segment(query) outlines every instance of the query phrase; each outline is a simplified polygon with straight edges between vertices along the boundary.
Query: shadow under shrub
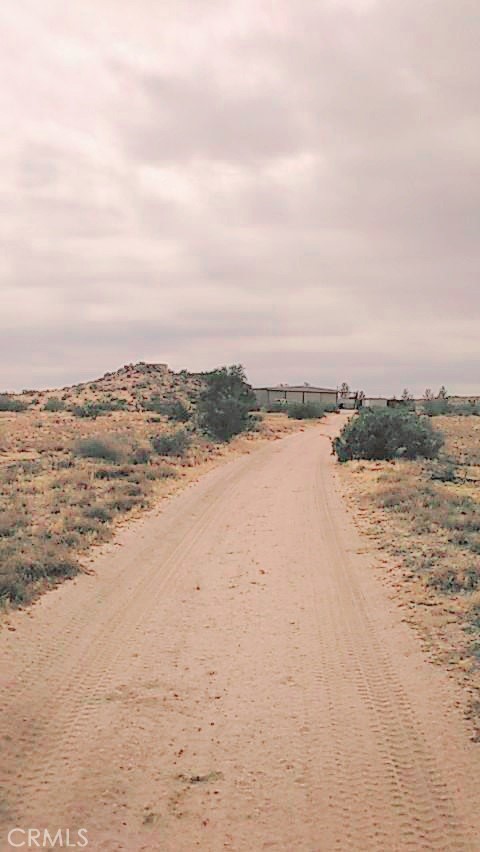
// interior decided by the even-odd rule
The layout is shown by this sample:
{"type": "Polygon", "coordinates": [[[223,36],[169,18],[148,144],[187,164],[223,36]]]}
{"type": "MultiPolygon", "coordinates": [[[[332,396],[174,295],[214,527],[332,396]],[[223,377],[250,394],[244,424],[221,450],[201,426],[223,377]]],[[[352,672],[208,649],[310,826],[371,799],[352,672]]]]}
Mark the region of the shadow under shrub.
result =
{"type": "Polygon", "coordinates": [[[343,462],[354,459],[389,460],[400,458],[413,459],[419,457],[432,459],[437,457],[444,441],[442,434],[433,428],[429,419],[417,415],[411,412],[394,409],[366,410],[350,420],[332,444],[339,461],[343,462]]]}

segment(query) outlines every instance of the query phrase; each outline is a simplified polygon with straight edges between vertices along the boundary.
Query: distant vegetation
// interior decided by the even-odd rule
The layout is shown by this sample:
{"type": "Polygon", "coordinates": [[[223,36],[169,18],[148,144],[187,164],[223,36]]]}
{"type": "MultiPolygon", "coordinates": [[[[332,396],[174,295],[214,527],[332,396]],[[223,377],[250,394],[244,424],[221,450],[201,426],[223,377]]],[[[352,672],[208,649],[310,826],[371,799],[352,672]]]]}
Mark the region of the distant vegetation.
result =
{"type": "Polygon", "coordinates": [[[66,407],[64,401],[58,397],[49,397],[45,403],[44,408],[45,411],[54,412],[63,411],[66,407]]]}
{"type": "Polygon", "coordinates": [[[28,403],[18,398],[16,398],[7,394],[0,394],[0,411],[5,412],[20,412],[25,411],[28,407],[28,403]]]}
{"type": "Polygon", "coordinates": [[[306,419],[319,419],[325,416],[326,411],[326,407],[314,402],[305,402],[303,403],[300,402],[296,403],[291,403],[286,406],[287,413],[289,418],[301,420],[306,419]]]}
{"type": "Polygon", "coordinates": [[[123,411],[127,409],[128,405],[127,401],[120,398],[108,398],[91,401],[88,401],[83,404],[73,405],[70,410],[76,417],[96,419],[97,417],[113,411],[123,411]]]}
{"type": "Polygon", "coordinates": [[[462,416],[468,416],[473,415],[480,416],[480,404],[467,402],[461,403],[454,403],[446,399],[439,398],[431,400],[425,400],[422,405],[423,412],[429,416],[455,415],[462,416]]]}
{"type": "Polygon", "coordinates": [[[386,409],[372,410],[366,409],[347,423],[340,434],[334,441],[333,446],[339,461],[343,462],[354,459],[380,459],[388,460],[398,458],[411,459],[421,457],[432,459],[438,455],[443,443],[442,435],[433,429],[429,420],[406,410],[396,409],[386,409]]]}

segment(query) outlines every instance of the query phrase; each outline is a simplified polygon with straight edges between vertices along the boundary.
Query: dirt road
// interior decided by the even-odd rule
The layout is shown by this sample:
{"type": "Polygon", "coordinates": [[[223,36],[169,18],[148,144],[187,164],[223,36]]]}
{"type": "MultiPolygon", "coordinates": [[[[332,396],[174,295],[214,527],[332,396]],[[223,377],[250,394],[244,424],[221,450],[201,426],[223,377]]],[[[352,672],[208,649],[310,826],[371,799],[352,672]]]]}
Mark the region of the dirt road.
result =
{"type": "Polygon", "coordinates": [[[216,469],[156,511],[128,527],[96,559],[92,573],[49,593],[29,612],[16,613],[0,635],[2,764],[1,841],[8,850],[7,831],[13,827],[69,830],[72,844],[79,828],[87,829],[90,850],[163,852],[282,850],[286,852],[424,850],[480,850],[480,748],[471,743],[456,690],[446,674],[426,661],[413,634],[380,581],[368,543],[359,539],[338,493],[329,440],[339,421],[332,421],[267,445],[216,469]]]}

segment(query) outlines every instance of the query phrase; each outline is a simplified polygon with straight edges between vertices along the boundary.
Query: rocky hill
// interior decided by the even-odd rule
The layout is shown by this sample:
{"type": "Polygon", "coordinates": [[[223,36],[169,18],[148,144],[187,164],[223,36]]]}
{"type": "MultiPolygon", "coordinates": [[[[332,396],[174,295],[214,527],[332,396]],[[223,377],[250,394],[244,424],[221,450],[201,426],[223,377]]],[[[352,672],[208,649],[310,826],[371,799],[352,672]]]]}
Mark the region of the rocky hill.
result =
{"type": "Polygon", "coordinates": [[[165,364],[139,362],[135,364],[128,364],[113,372],[107,372],[101,378],[56,389],[38,390],[26,390],[19,394],[7,394],[8,398],[20,402],[29,408],[43,409],[48,400],[56,399],[60,408],[71,409],[83,406],[95,406],[100,410],[121,410],[134,411],[145,410],[159,402],[170,404],[177,401],[188,407],[197,397],[202,385],[202,378],[200,374],[194,374],[183,371],[176,373],[165,364]]]}

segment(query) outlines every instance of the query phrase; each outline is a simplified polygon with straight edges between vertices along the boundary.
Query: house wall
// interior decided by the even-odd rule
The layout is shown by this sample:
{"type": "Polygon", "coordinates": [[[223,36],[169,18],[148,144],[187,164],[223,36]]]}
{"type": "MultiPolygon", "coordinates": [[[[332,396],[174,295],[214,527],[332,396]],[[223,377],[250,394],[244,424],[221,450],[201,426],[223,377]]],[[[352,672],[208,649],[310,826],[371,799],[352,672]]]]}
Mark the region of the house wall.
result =
{"type": "Polygon", "coordinates": [[[337,401],[337,396],[336,392],[324,392],[312,390],[307,388],[299,390],[293,390],[285,388],[283,389],[255,389],[254,391],[257,401],[260,406],[267,406],[280,401],[285,401],[288,403],[293,403],[312,402],[318,404],[336,405],[337,401]]]}
{"type": "Polygon", "coordinates": [[[363,400],[363,407],[376,408],[382,408],[387,407],[388,400],[384,399],[377,399],[373,398],[371,399],[367,398],[363,400]]]}
{"type": "Polygon", "coordinates": [[[303,403],[303,391],[293,391],[286,389],[286,398],[288,403],[303,403]]]}
{"type": "Polygon", "coordinates": [[[320,392],[310,391],[305,393],[305,401],[311,401],[323,404],[330,405],[337,405],[337,392],[320,392]]]}
{"type": "Polygon", "coordinates": [[[257,402],[259,406],[264,406],[268,405],[269,400],[268,395],[268,391],[265,389],[259,389],[254,391],[257,402]]]}

